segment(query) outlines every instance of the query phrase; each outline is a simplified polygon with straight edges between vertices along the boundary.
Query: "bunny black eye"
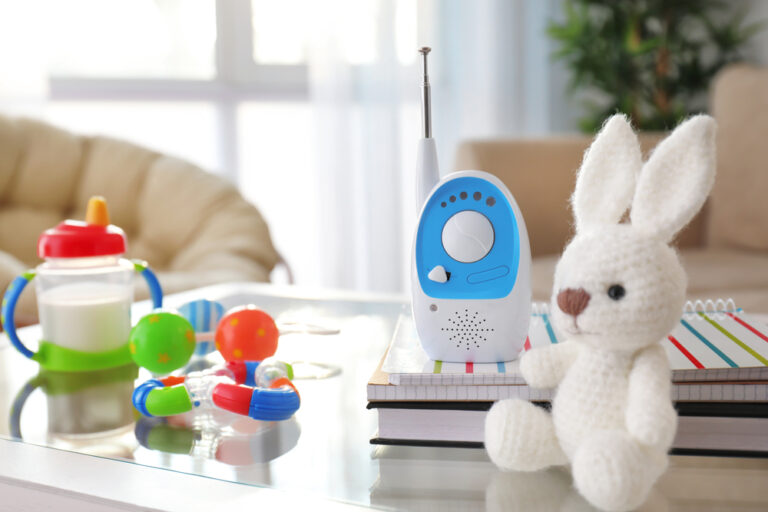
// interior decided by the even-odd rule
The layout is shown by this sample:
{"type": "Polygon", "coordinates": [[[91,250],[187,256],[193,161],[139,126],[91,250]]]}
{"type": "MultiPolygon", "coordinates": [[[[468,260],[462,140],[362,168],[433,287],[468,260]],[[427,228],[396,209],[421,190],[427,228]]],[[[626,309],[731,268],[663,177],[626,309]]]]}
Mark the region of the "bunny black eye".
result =
{"type": "Polygon", "coordinates": [[[617,301],[625,296],[626,292],[623,286],[616,284],[609,287],[607,291],[608,296],[613,300],[617,301]]]}

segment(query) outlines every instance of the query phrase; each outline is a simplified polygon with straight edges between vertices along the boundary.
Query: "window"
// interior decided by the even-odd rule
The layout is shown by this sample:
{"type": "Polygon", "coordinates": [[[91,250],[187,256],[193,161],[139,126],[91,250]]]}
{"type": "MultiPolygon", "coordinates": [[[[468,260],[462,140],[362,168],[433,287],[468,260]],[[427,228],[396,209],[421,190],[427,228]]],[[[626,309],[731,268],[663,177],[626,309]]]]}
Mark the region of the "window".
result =
{"type": "Polygon", "coordinates": [[[297,219],[295,207],[313,202],[311,154],[313,145],[309,114],[306,60],[309,41],[308,17],[296,16],[296,12],[312,7],[309,0],[268,1],[264,0],[74,0],[66,2],[47,0],[51,23],[48,49],[49,99],[44,108],[45,119],[81,133],[105,133],[187,159],[236,183],[246,197],[257,205],[270,225],[275,245],[289,258],[298,281],[311,281],[317,265],[302,246],[308,237],[314,237],[314,230],[297,219]]]}
{"type": "MultiPolygon", "coordinates": [[[[317,147],[321,142],[317,113],[323,100],[309,93],[317,83],[318,51],[333,38],[332,56],[350,76],[343,101],[344,129],[334,134],[334,147],[349,149],[350,157],[344,164],[355,168],[331,177],[342,182],[355,173],[372,172],[360,127],[388,137],[380,150],[385,151],[394,135],[392,168],[413,158],[396,148],[401,138],[375,119],[408,112],[409,123],[417,125],[418,110],[412,105],[399,105],[395,85],[389,84],[383,101],[371,84],[376,84],[374,69],[392,69],[406,65],[415,66],[417,1],[413,0],[95,0],[42,0],[33,7],[22,2],[0,3],[0,41],[16,42],[32,24],[40,32],[23,40],[42,41],[42,64],[37,77],[45,100],[35,105],[32,114],[79,133],[97,133],[115,136],[189,160],[237,184],[244,195],[258,206],[270,226],[274,242],[292,266],[297,283],[350,286],[317,260],[319,251],[332,261],[352,254],[362,262],[371,250],[346,246],[332,247],[320,234],[336,228],[335,239],[352,236],[332,224],[334,218],[361,218],[360,212],[351,213],[327,195],[336,193],[359,209],[367,207],[360,188],[371,184],[366,177],[343,194],[319,178],[317,147]],[[307,213],[335,208],[335,217],[307,213]],[[388,63],[394,58],[395,67],[377,68],[384,58],[388,63]],[[347,130],[354,135],[353,147],[346,144],[347,130]],[[37,23],[43,10],[47,13],[43,24],[37,23]]],[[[369,269],[358,262],[355,282],[367,283],[369,269]]],[[[409,102],[417,101],[417,82],[408,80],[409,102]]],[[[371,232],[371,226],[356,223],[358,234],[371,232]]],[[[391,235],[396,225],[373,226],[391,235]]],[[[13,103],[5,112],[22,115],[13,103]]],[[[397,282],[378,271],[380,281],[397,282]]],[[[407,255],[393,244],[390,252],[407,255]]],[[[15,71],[30,52],[12,66],[15,71]]],[[[15,89],[26,91],[31,89],[26,83],[15,89]]],[[[410,148],[416,143],[406,136],[410,148]]],[[[371,217],[365,223],[380,223],[371,217]]]]}

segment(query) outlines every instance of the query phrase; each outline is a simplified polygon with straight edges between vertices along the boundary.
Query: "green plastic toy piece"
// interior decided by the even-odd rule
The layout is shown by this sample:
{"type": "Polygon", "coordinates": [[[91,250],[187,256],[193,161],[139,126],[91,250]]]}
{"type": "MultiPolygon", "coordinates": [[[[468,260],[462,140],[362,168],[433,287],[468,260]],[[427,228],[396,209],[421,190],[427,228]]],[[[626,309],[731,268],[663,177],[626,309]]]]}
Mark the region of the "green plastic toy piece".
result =
{"type": "Polygon", "coordinates": [[[194,351],[196,344],[193,326],[183,317],[172,312],[157,311],[143,317],[132,330],[128,345],[131,357],[136,364],[158,374],[167,374],[187,364],[194,351]]]}
{"type": "Polygon", "coordinates": [[[192,408],[192,404],[187,389],[183,386],[174,386],[170,387],[153,389],[147,396],[145,407],[147,411],[153,416],[169,416],[189,412],[192,408]]]}

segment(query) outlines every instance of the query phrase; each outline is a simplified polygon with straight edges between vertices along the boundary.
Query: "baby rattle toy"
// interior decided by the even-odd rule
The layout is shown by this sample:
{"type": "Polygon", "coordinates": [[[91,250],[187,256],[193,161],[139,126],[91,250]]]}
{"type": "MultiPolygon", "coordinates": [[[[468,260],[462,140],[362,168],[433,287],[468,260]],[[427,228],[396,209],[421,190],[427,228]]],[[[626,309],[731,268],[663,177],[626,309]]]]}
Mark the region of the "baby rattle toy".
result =
{"type": "Polygon", "coordinates": [[[295,322],[283,322],[281,328],[270,315],[253,305],[235,307],[224,314],[224,308],[220,303],[203,299],[186,303],[179,308],[179,313],[157,310],[141,319],[131,332],[129,347],[131,356],[136,364],[158,374],[167,374],[186,365],[194,353],[202,357],[217,349],[226,361],[260,361],[276,354],[279,336],[291,334],[329,335],[338,334],[339,330],[322,326],[295,322]]]}
{"type": "Polygon", "coordinates": [[[197,408],[209,408],[216,407],[257,420],[268,421],[279,421],[289,419],[300,406],[300,396],[291,381],[293,374],[290,365],[269,357],[260,363],[231,362],[226,367],[217,367],[179,377],[174,376],[146,381],[135,389],[132,400],[135,408],[144,416],[168,416],[184,413],[197,408]],[[255,387],[239,385],[252,383],[255,387]]]}
{"type": "Polygon", "coordinates": [[[556,265],[552,302],[553,320],[560,331],[569,334],[566,342],[528,351],[521,359],[520,370],[530,387],[557,388],[550,413],[528,402],[514,399],[497,402],[486,416],[485,445],[492,460],[503,470],[532,471],[570,463],[576,489],[592,504],[604,510],[631,510],[642,504],[668,463],[667,453],[675,436],[677,417],[671,402],[669,363],[660,342],[672,329],[682,313],[687,278],[670,241],[696,214],[708,195],[715,177],[715,121],[701,114],[684,122],[658,146],[644,166],[637,138],[625,117],[617,114],[608,120],[585,155],[572,198],[577,233],[556,265]],[[620,221],[631,204],[630,223],[620,221]]]}
{"type": "MultiPolygon", "coordinates": [[[[195,352],[199,353],[208,349],[198,350],[197,339],[202,338],[205,344],[209,338],[215,338],[215,345],[226,361],[260,361],[274,355],[277,348],[279,331],[271,316],[252,305],[234,308],[220,319],[214,335],[209,331],[198,333],[189,318],[199,327],[201,323],[196,320],[195,316],[189,313],[192,308],[185,304],[181,309],[187,311],[187,317],[170,311],[157,310],[143,317],[131,331],[129,342],[130,353],[135,363],[157,374],[167,374],[186,365],[195,352]]],[[[210,330],[210,319],[202,323],[210,330]]],[[[208,303],[209,306],[219,303],[208,303]]]]}

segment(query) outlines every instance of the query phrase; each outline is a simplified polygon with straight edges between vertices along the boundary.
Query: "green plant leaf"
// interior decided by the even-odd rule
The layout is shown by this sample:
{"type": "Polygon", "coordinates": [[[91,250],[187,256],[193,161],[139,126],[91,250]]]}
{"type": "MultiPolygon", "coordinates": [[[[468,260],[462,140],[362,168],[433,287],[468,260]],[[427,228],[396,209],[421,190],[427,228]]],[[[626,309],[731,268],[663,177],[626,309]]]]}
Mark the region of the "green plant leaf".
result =
{"type": "Polygon", "coordinates": [[[725,65],[744,58],[749,40],[766,28],[766,21],[751,22],[747,9],[733,13],[730,3],[720,0],[637,0],[629,2],[610,0],[564,0],[562,20],[549,22],[547,33],[555,43],[551,58],[561,60],[570,71],[569,92],[595,91],[602,99],[584,105],[587,116],[579,122],[580,129],[588,131],[598,130],[606,116],[617,111],[629,114],[639,129],[668,129],[683,117],[704,107],[707,88],[715,74],[725,65]]]}

